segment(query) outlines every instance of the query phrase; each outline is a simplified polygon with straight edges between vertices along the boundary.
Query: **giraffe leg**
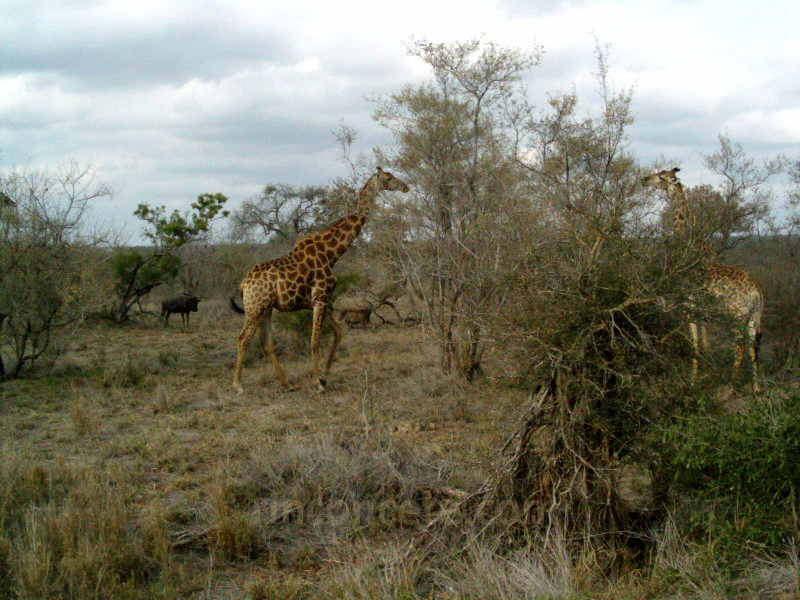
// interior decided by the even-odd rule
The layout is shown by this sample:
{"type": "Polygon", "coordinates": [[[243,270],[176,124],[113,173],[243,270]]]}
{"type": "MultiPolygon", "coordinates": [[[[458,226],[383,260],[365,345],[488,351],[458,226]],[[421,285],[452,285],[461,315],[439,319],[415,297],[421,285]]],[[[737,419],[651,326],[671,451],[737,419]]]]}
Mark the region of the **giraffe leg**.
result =
{"type": "Polygon", "coordinates": [[[244,392],[241,383],[241,377],[246,349],[255,332],[261,324],[262,316],[254,317],[247,315],[243,328],[238,337],[237,346],[237,361],[234,374],[233,385],[234,389],[239,393],[244,392]]]}
{"type": "Polygon", "coordinates": [[[271,323],[272,317],[272,310],[270,307],[267,311],[260,328],[261,332],[261,343],[262,347],[269,356],[277,376],[284,391],[289,391],[289,386],[285,374],[279,362],[276,354],[274,348],[271,323]]]}
{"type": "Polygon", "coordinates": [[[753,378],[752,386],[754,394],[760,391],[758,380],[758,365],[757,361],[760,342],[760,333],[755,323],[751,319],[748,323],[749,351],[752,364],[753,378]]]}
{"type": "Polygon", "coordinates": [[[694,385],[696,381],[698,372],[698,326],[693,320],[689,324],[690,335],[692,344],[692,368],[691,385],[694,385]]]}
{"type": "Polygon", "coordinates": [[[733,375],[735,378],[738,373],[739,368],[742,359],[744,355],[746,345],[743,339],[738,339],[735,347],[733,367],[733,375]]]}
{"type": "MultiPolygon", "coordinates": [[[[268,315],[262,323],[260,329],[260,343],[262,350],[262,355],[269,355],[267,348],[267,329],[266,331],[267,323],[267,319],[269,319],[270,325],[271,328],[271,310],[268,315]]],[[[271,336],[271,330],[270,333],[271,336]]]]}
{"type": "Polygon", "coordinates": [[[324,392],[326,383],[325,380],[319,377],[319,349],[323,320],[326,312],[327,302],[323,301],[315,301],[313,305],[313,324],[311,340],[312,366],[312,379],[317,381],[318,385],[318,392],[324,392]]]}
{"type": "Polygon", "coordinates": [[[322,377],[320,380],[321,385],[324,387],[326,383],[327,376],[335,355],[336,351],[341,340],[341,328],[336,321],[333,315],[332,307],[328,304],[326,307],[324,317],[330,324],[334,337],[328,356],[326,360],[322,377]]]}

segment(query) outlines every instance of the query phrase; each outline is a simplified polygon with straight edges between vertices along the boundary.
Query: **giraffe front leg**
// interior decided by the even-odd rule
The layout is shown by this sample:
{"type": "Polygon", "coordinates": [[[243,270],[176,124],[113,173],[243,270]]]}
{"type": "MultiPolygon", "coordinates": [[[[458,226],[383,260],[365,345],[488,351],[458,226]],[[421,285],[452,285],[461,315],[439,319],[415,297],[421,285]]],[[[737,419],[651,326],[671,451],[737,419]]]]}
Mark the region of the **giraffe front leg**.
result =
{"type": "Polygon", "coordinates": [[[690,335],[692,344],[692,366],[691,385],[695,385],[698,373],[698,355],[699,351],[698,328],[697,324],[693,320],[689,324],[690,335]]]}
{"type": "Polygon", "coordinates": [[[334,337],[325,365],[322,382],[326,381],[330,368],[335,356],[336,351],[341,340],[341,327],[337,324],[333,314],[332,308],[328,303],[325,310],[325,318],[330,324],[334,337]]]}
{"type": "Polygon", "coordinates": [[[315,301],[313,305],[313,320],[311,342],[312,364],[312,379],[317,381],[318,385],[318,393],[325,392],[326,384],[325,378],[319,377],[319,349],[323,320],[326,312],[327,302],[323,301],[315,301]]]}
{"type": "Polygon", "coordinates": [[[752,364],[752,383],[753,393],[755,394],[759,393],[760,389],[758,379],[758,353],[760,342],[760,333],[756,324],[751,320],[748,324],[749,351],[752,364]]]}
{"type": "Polygon", "coordinates": [[[735,346],[733,366],[733,377],[736,378],[737,377],[742,358],[743,358],[745,350],[745,345],[744,340],[738,339],[735,346]]]}

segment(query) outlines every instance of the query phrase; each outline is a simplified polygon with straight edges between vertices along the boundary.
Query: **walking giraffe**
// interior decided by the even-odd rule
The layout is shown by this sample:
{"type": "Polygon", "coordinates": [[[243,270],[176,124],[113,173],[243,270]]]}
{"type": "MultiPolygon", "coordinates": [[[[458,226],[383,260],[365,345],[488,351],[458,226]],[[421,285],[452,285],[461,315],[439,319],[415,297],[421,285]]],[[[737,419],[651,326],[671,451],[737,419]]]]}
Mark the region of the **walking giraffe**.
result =
{"type": "MultiPolygon", "coordinates": [[[[749,353],[753,371],[753,391],[758,392],[757,354],[764,303],[763,294],[759,285],[748,271],[718,263],[712,249],[707,248],[712,257],[704,266],[705,271],[703,281],[706,290],[718,298],[727,312],[737,323],[737,340],[734,359],[734,374],[737,373],[746,348],[749,353]]],[[[675,168],[648,175],[641,180],[643,185],[666,191],[672,204],[673,214],[673,226],[676,237],[688,240],[687,223],[689,216],[689,207],[683,186],[676,175],[680,168],[675,168]]],[[[698,369],[698,324],[692,320],[689,324],[690,334],[693,348],[692,383],[696,380],[698,369]]],[[[708,342],[705,327],[701,325],[701,334],[704,350],[708,350],[708,342]]]]}
{"type": "Polygon", "coordinates": [[[236,364],[233,385],[238,392],[242,393],[241,376],[246,348],[258,328],[262,327],[262,343],[270,358],[283,390],[289,387],[274,350],[271,325],[272,310],[291,312],[306,309],[313,309],[311,345],[312,361],[312,378],[317,380],[319,392],[325,391],[326,378],[341,337],[341,331],[332,314],[331,300],[337,281],[333,271],[333,265],[359,234],[378,193],[383,190],[408,192],[408,186],[397,178],[378,167],[359,193],[356,212],[337,221],[323,231],[311,234],[298,241],[290,253],[277,259],[258,264],[246,275],[239,286],[244,308],[238,307],[232,297],[230,302],[236,311],[245,314],[245,322],[238,339],[236,364]],[[322,325],[326,319],[333,329],[334,338],[321,377],[319,373],[319,347],[322,325]]]}

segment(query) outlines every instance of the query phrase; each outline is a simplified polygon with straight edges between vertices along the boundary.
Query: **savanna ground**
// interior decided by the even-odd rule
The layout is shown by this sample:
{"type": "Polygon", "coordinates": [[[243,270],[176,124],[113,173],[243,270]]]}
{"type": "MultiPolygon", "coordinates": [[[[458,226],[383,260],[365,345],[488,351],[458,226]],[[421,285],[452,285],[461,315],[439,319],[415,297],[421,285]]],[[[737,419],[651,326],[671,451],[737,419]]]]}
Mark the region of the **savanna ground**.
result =
{"type": "Polygon", "coordinates": [[[429,564],[405,560],[410,543],[438,510],[478,487],[501,463],[498,452],[514,428],[530,394],[514,386],[513,367],[498,353],[487,357],[487,376],[470,385],[454,383],[439,373],[437,347],[420,326],[372,325],[366,329],[346,329],[325,395],[313,392],[307,342],[275,324],[280,358],[295,391],[283,392],[254,341],[245,367],[243,395],[234,393],[230,384],[241,317],[231,312],[224,298],[205,300],[185,333],[175,317],[165,330],[154,313],[138,315],[128,327],[99,323],[86,326],[55,365],[2,385],[0,522],[5,526],[0,542],[0,594],[12,598],[417,598],[665,598],[797,598],[800,561],[796,549],[774,560],[765,555],[744,577],[717,570],[712,544],[693,549],[673,527],[660,528],[648,566],[633,561],[621,573],[603,575],[593,549],[579,556],[552,542],[547,553],[537,552],[535,540],[524,550],[503,557],[482,541],[429,564]]]}
{"type": "MultiPolygon", "coordinates": [[[[368,556],[404,547],[414,530],[409,526],[426,518],[420,498],[436,488],[471,489],[489,473],[497,450],[508,435],[525,394],[499,379],[487,378],[471,386],[455,384],[440,375],[436,345],[419,328],[372,324],[367,330],[346,328],[325,395],[312,391],[308,346],[275,326],[282,364],[297,391],[283,392],[254,340],[243,378],[245,393],[236,395],[230,385],[241,318],[230,310],[224,298],[203,301],[188,330],[182,333],[178,314],[165,330],[154,314],[138,316],[129,327],[98,323],[83,329],[54,367],[26,378],[4,382],[0,389],[3,484],[9,487],[2,502],[7,519],[16,495],[71,496],[79,488],[97,486],[95,499],[78,498],[74,514],[52,515],[60,523],[96,519],[126,520],[121,539],[97,540],[98,532],[75,544],[133,544],[128,559],[117,565],[124,574],[127,560],[144,560],[141,582],[154,581],[148,592],[178,597],[257,598],[264,587],[284,590],[273,597],[290,597],[288,589],[337,587],[354,590],[353,573],[369,564],[368,556]],[[276,524],[270,521],[283,509],[290,517],[276,524]],[[321,524],[342,519],[342,506],[349,522],[321,524]],[[83,515],[81,502],[95,505],[83,515]],[[366,512],[353,514],[356,503],[366,512]]],[[[10,552],[28,554],[9,568],[29,568],[28,597],[44,597],[57,591],[46,572],[61,569],[58,549],[45,556],[33,533],[10,552]]],[[[91,581],[91,563],[76,580],[91,581]]],[[[491,371],[504,370],[498,356],[491,371]]],[[[98,556],[99,564],[117,559],[98,556]]]]}
{"type": "MultiPolygon", "coordinates": [[[[467,544],[428,555],[415,553],[418,537],[430,520],[494,477],[508,461],[508,441],[530,408],[531,390],[520,384],[517,365],[497,346],[491,346],[483,362],[484,373],[469,385],[441,375],[436,339],[425,325],[382,324],[375,316],[367,329],[343,327],[344,337],[331,370],[327,393],[317,394],[311,380],[309,341],[279,314],[273,321],[278,354],[294,391],[283,392],[254,338],[243,375],[244,394],[236,394],[230,386],[242,316],[232,311],[223,292],[210,293],[184,332],[177,314],[165,329],[157,314],[164,291],[153,296],[126,326],[100,320],[84,324],[71,339],[57,340],[62,352],[55,361],[41,361],[22,378],[3,381],[0,391],[0,597],[17,598],[485,598],[800,598],[800,555],[791,542],[779,555],[747,547],[743,567],[725,568],[719,539],[690,540],[669,515],[654,527],[646,558],[633,553],[609,560],[591,546],[580,552],[566,539],[542,545],[534,536],[510,553],[467,531],[467,544]]],[[[757,404],[767,406],[797,392],[793,377],[775,369],[781,322],[769,309],[763,362],[770,376],[757,404]]],[[[704,382],[691,394],[707,396],[735,411],[754,404],[746,376],[722,384],[706,370],[704,382]]],[[[729,366],[730,349],[718,348],[715,364],[729,366]]],[[[402,316],[416,314],[407,300],[398,305],[402,316]]],[[[384,306],[382,316],[396,322],[396,315],[384,306]]],[[[635,472],[629,487],[638,486],[635,472]]]]}

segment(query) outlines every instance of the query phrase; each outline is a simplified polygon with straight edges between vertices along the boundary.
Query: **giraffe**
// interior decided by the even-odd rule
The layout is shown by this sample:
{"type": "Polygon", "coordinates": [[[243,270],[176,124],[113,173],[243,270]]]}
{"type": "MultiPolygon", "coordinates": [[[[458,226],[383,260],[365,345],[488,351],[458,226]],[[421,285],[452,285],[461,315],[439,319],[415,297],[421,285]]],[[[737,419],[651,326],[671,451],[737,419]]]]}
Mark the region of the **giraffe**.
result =
{"type": "MultiPolygon", "coordinates": [[[[759,285],[748,271],[718,263],[714,251],[704,242],[700,242],[709,258],[704,267],[703,285],[708,292],[719,299],[727,313],[736,321],[739,327],[733,365],[734,373],[737,373],[746,348],[749,352],[753,373],[753,392],[759,392],[757,364],[757,354],[764,303],[763,294],[759,285]]],[[[689,207],[683,186],[677,176],[679,167],[647,175],[642,180],[643,185],[666,191],[668,197],[672,204],[674,233],[678,238],[689,239],[691,233],[686,231],[689,218],[689,207]]],[[[698,324],[691,319],[689,327],[693,350],[692,375],[692,385],[696,380],[698,369],[698,324]]],[[[708,341],[705,326],[700,325],[700,333],[704,349],[708,350],[708,341]]]]}
{"type": "Polygon", "coordinates": [[[333,273],[333,265],[359,234],[378,193],[382,190],[408,192],[409,187],[390,173],[378,167],[376,173],[371,176],[359,193],[356,212],[340,219],[322,231],[308,235],[297,242],[290,253],[282,257],[256,265],[244,278],[239,286],[244,308],[239,308],[233,297],[230,302],[235,311],[245,314],[245,323],[238,337],[237,356],[233,385],[237,392],[242,393],[241,378],[245,351],[256,330],[261,326],[261,342],[270,358],[282,388],[287,391],[289,387],[274,350],[271,326],[271,317],[273,308],[287,313],[305,309],[313,310],[311,345],[312,363],[312,378],[317,381],[319,393],[326,388],[326,378],[341,337],[341,330],[333,317],[331,300],[337,281],[333,273]],[[319,347],[322,325],[326,320],[330,323],[334,337],[321,377],[319,373],[319,347]]]}

